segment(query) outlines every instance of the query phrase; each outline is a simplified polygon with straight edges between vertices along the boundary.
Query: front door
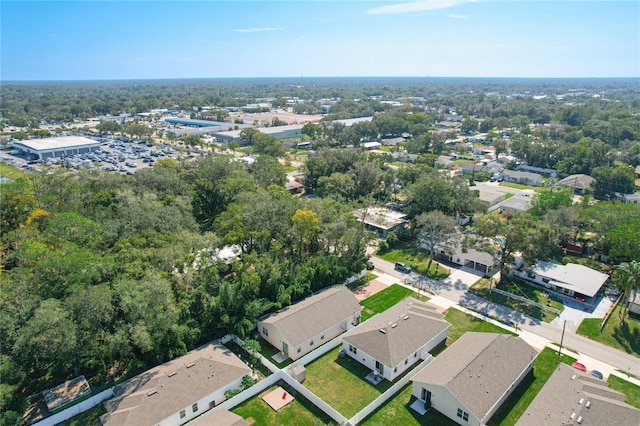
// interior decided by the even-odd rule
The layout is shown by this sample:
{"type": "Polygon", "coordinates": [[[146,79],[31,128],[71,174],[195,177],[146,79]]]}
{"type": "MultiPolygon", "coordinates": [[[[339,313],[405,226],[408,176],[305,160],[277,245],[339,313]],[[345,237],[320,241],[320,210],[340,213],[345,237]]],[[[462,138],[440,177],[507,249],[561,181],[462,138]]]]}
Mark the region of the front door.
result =
{"type": "Polygon", "coordinates": [[[379,371],[380,375],[383,375],[384,373],[384,365],[380,363],[377,359],[375,365],[377,370],[379,371]]]}
{"type": "Polygon", "coordinates": [[[288,356],[288,346],[287,342],[284,342],[283,340],[282,345],[282,350],[284,354],[288,356]]]}
{"type": "Polygon", "coordinates": [[[432,393],[426,389],[422,387],[421,398],[424,402],[425,400],[425,405],[424,403],[425,408],[430,408],[431,406],[431,399],[432,393]]]}

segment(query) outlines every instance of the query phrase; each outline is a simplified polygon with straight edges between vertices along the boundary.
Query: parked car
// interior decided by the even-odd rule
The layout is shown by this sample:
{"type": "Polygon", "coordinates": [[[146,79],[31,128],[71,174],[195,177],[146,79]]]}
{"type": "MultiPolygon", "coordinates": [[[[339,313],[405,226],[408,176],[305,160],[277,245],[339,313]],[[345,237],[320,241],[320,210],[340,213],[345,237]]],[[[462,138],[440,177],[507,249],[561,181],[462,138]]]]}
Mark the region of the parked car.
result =
{"type": "Polygon", "coordinates": [[[584,364],[578,362],[574,362],[571,366],[581,371],[586,372],[586,368],[584,364]]]}
{"type": "Polygon", "coordinates": [[[412,271],[411,267],[406,264],[402,262],[397,262],[395,263],[395,267],[394,269],[404,273],[409,273],[412,271]]]}
{"type": "Polygon", "coordinates": [[[366,269],[369,270],[373,270],[375,267],[374,263],[370,260],[368,260],[366,265],[366,269]]]}
{"type": "Polygon", "coordinates": [[[592,372],[591,370],[591,375],[594,377],[602,380],[603,379],[603,375],[600,371],[594,370],[592,372]]]}

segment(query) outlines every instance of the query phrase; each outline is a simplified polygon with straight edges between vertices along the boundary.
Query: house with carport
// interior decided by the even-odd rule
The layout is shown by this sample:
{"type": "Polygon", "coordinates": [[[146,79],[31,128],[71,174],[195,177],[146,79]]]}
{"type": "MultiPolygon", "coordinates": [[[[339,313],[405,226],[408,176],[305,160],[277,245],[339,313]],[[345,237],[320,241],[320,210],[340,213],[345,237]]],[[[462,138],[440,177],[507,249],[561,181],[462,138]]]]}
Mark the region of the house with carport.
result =
{"type": "Polygon", "coordinates": [[[586,266],[577,264],[569,263],[565,265],[558,264],[551,262],[539,261],[531,267],[527,267],[523,266],[522,262],[518,261],[515,268],[511,272],[516,276],[539,285],[549,290],[583,301],[587,298],[594,297],[609,278],[609,275],[592,269],[586,266]]]}
{"type": "Polygon", "coordinates": [[[512,335],[492,333],[467,332],[413,377],[412,393],[417,399],[410,407],[423,415],[430,409],[434,409],[459,424],[474,426],[486,425],[492,417],[532,369],[537,352],[520,338],[512,335]]]}
{"type": "Polygon", "coordinates": [[[519,184],[535,186],[542,186],[542,177],[540,174],[523,171],[511,170],[504,170],[501,174],[505,182],[517,183],[519,184]]]}
{"type": "Polygon", "coordinates": [[[151,369],[115,386],[113,390],[115,396],[103,403],[108,412],[99,418],[103,426],[180,425],[184,424],[226,400],[225,391],[239,389],[243,377],[251,374],[251,369],[232,352],[222,345],[214,344],[207,344],[183,356],[151,369]]]}
{"type": "Polygon", "coordinates": [[[393,381],[416,363],[429,357],[432,350],[445,342],[450,325],[435,308],[412,297],[407,297],[389,309],[369,319],[347,333],[343,337],[343,349],[344,353],[372,370],[374,376],[393,381]]]}
{"type": "Polygon", "coordinates": [[[281,352],[283,356],[295,360],[310,352],[330,340],[358,325],[362,308],[354,294],[346,287],[342,285],[336,285],[323,290],[293,305],[287,307],[262,319],[258,323],[258,330],[261,337],[281,352]]]}

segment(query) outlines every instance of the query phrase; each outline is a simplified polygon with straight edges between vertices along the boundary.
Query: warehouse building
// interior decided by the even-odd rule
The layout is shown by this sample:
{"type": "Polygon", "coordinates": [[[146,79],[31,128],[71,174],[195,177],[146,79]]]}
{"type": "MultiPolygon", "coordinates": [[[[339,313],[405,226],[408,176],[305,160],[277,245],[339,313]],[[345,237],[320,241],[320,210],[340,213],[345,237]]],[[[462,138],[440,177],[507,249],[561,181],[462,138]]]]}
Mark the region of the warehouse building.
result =
{"type": "Polygon", "coordinates": [[[12,141],[11,144],[17,149],[26,154],[41,160],[45,160],[49,158],[58,157],[62,157],[92,152],[100,149],[101,143],[97,141],[81,136],[66,136],[58,137],[26,140],[20,141],[12,141]]]}

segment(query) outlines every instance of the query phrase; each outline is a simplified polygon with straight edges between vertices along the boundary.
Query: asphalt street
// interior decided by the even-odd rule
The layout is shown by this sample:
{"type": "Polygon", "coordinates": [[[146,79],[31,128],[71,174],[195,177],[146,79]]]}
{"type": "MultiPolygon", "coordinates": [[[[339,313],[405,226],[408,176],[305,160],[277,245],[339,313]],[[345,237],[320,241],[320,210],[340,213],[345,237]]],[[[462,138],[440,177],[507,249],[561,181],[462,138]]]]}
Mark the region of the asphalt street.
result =
{"type": "MultiPolygon", "coordinates": [[[[452,274],[447,279],[439,281],[423,277],[414,272],[407,274],[394,270],[394,263],[372,256],[372,260],[377,270],[397,278],[399,282],[445,298],[456,304],[499,320],[505,324],[514,326],[517,324],[518,328],[560,345],[562,337],[562,326],[547,323],[469,293],[467,290],[480,276],[465,270],[452,269],[452,274]]],[[[576,334],[570,330],[566,330],[563,342],[563,347],[584,355],[616,368],[621,372],[640,377],[640,359],[631,355],[576,334]]]]}

